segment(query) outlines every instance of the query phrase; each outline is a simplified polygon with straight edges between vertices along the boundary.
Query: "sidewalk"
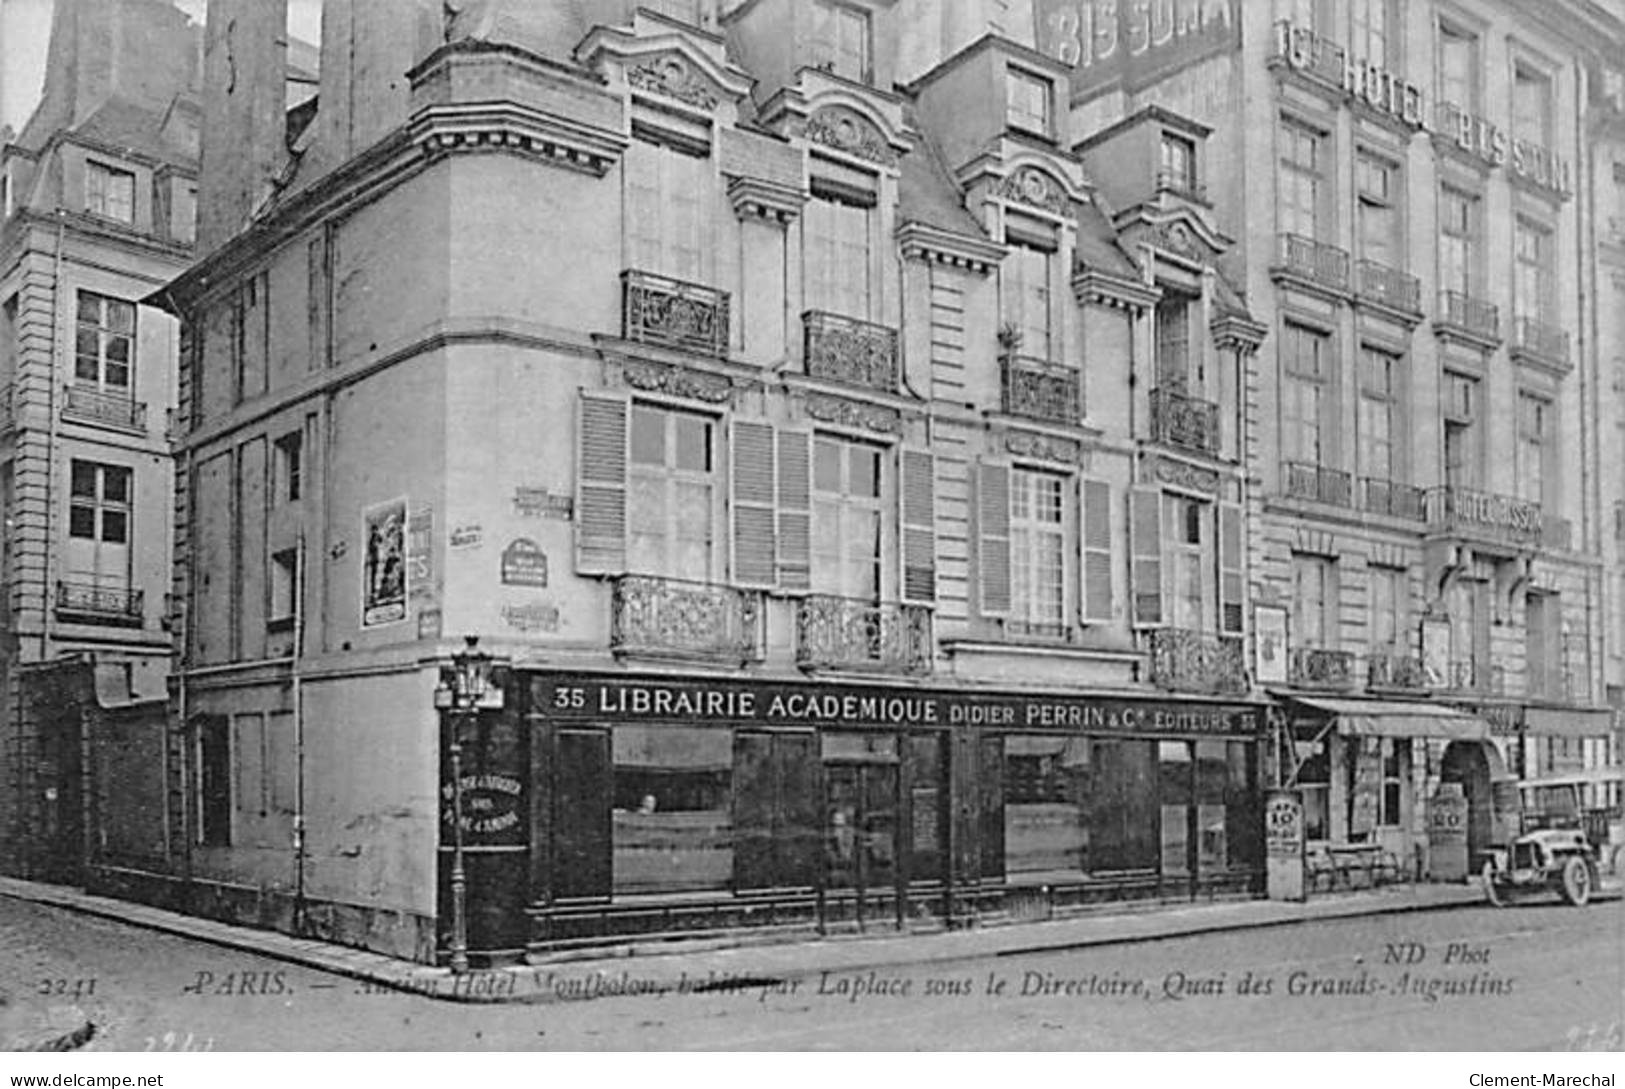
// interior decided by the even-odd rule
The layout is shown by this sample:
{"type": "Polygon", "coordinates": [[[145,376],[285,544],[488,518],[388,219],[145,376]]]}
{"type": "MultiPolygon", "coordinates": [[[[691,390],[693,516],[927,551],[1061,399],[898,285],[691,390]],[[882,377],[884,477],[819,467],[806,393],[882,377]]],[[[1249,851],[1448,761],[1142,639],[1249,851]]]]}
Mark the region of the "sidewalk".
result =
{"type": "Polygon", "coordinates": [[[562,954],[524,966],[473,971],[462,976],[369,952],[263,930],[245,928],[47,884],[0,877],[0,896],[46,904],[310,967],[381,986],[454,1001],[543,1003],[646,994],[763,987],[824,972],[904,968],[970,959],[1150,941],[1212,933],[1363,916],[1444,909],[1485,902],[1478,885],[1420,885],[1320,896],[1301,904],[1255,900],[1086,914],[1058,921],[1014,923],[920,935],[887,932],[803,941],[718,945],[716,941],[633,944],[610,950],[562,954]]]}

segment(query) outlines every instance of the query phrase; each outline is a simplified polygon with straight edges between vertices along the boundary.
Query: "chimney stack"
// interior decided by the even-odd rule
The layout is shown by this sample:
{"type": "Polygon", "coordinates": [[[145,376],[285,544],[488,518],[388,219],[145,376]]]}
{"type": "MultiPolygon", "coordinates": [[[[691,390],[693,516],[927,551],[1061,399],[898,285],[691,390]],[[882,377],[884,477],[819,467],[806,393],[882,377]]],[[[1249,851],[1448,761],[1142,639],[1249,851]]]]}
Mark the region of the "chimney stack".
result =
{"type": "Polygon", "coordinates": [[[285,131],[286,30],[287,0],[209,0],[207,9],[203,117],[198,216],[198,250],[201,256],[214,250],[241,231],[264,198],[286,162],[285,131]]]}

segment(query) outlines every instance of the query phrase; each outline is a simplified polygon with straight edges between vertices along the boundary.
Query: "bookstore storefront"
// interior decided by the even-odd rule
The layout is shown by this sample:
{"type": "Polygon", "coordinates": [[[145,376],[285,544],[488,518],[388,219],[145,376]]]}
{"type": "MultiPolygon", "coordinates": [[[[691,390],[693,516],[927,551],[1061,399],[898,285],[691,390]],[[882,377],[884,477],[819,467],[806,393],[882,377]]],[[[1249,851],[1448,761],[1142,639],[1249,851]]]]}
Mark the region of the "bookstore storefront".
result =
{"type": "Polygon", "coordinates": [[[1261,707],[1241,701],[1018,693],[518,671],[512,712],[483,717],[462,758],[465,786],[501,781],[518,785],[501,802],[528,821],[463,819],[465,848],[470,854],[472,946],[494,951],[647,935],[766,925],[842,927],[970,920],[976,913],[1142,897],[1176,898],[1261,891],[1261,707]],[[501,845],[482,843],[481,828],[501,823],[501,845]]]}

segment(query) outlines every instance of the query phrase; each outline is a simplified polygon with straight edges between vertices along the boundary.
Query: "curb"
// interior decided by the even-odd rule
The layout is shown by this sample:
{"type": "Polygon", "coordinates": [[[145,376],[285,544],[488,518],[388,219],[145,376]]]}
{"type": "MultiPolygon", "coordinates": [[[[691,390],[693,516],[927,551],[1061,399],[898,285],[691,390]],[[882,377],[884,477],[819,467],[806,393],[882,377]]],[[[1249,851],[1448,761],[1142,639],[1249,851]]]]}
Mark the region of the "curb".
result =
{"type": "Polygon", "coordinates": [[[884,935],[804,941],[673,947],[663,944],[631,945],[614,954],[584,959],[578,951],[520,966],[477,970],[462,976],[366,951],[222,923],[52,885],[0,877],[0,896],[59,908],[320,970],[372,985],[446,1001],[473,1004],[546,1004],[652,993],[701,993],[767,985],[829,971],[891,969],[1156,941],[1369,916],[1445,910],[1484,902],[1475,885],[1412,887],[1410,893],[1355,893],[1343,898],[1295,903],[1253,900],[1083,916],[925,935],[884,935]],[[559,977],[580,987],[552,988],[559,977]]]}

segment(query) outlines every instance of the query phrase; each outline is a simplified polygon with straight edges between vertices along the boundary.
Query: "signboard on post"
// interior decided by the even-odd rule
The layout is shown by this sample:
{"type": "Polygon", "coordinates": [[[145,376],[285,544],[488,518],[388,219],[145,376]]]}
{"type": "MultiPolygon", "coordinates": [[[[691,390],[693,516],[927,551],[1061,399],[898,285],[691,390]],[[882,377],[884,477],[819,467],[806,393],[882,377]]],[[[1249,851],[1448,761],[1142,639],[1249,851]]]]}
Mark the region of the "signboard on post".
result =
{"type": "Polygon", "coordinates": [[[1279,788],[1269,791],[1264,810],[1268,898],[1276,900],[1301,901],[1305,899],[1305,838],[1304,809],[1301,791],[1279,788]]]}

